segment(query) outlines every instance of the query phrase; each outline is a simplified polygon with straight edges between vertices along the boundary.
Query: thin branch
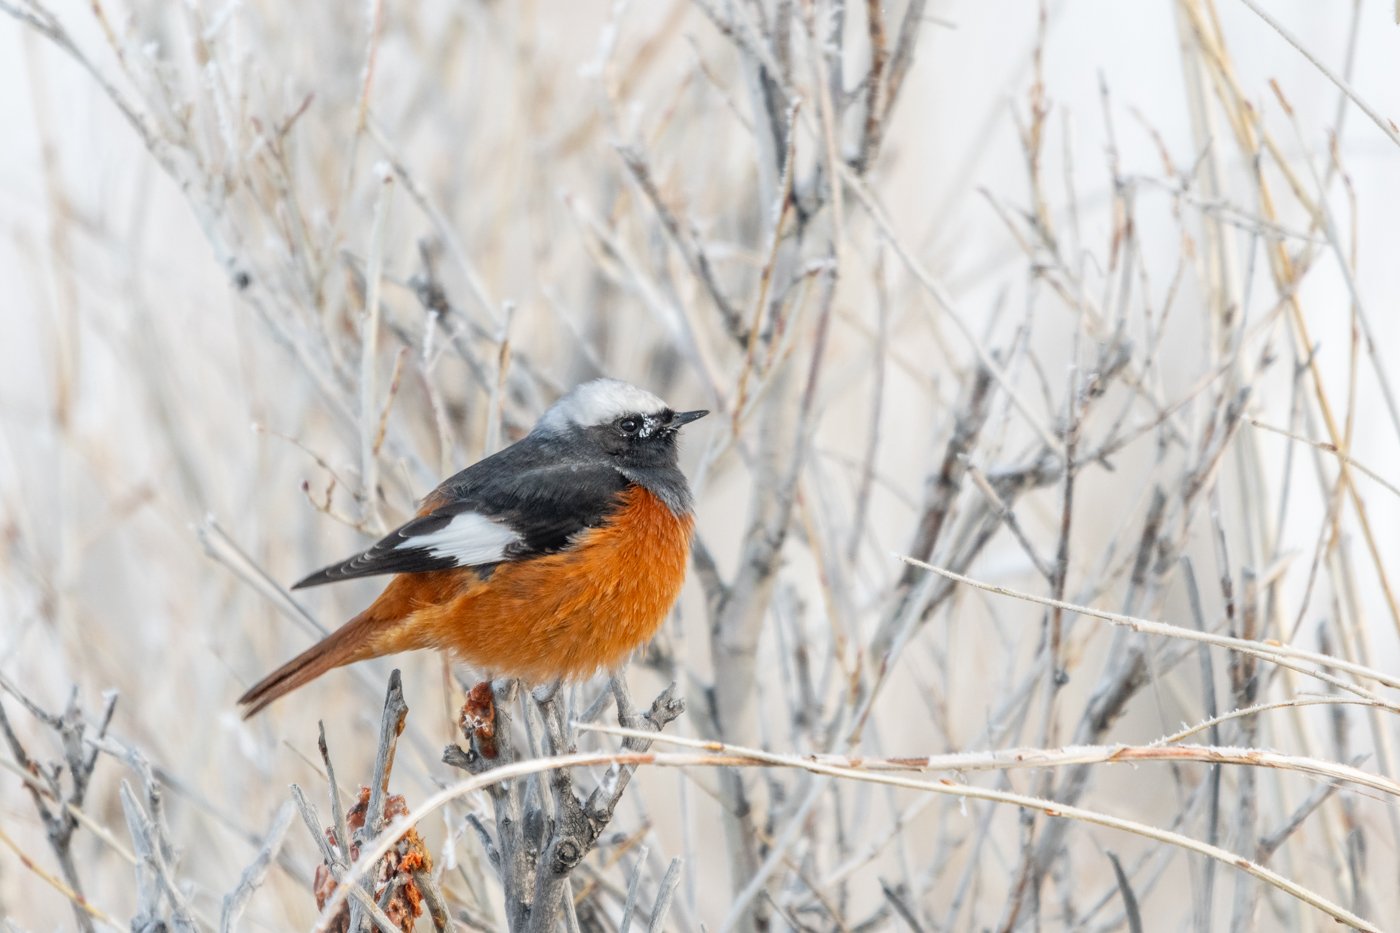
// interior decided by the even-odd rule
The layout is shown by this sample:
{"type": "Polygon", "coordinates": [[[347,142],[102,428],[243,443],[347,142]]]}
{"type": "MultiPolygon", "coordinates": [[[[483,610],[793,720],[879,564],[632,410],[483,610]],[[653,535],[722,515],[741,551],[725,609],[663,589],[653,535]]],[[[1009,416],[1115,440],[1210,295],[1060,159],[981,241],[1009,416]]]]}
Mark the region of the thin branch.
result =
{"type": "MultiPolygon", "coordinates": [[[[795,768],[822,775],[1032,809],[1047,815],[1123,831],[1192,851],[1234,867],[1357,929],[1379,933],[1380,928],[1327,898],[1243,856],[1158,827],[1036,797],[962,785],[946,780],[933,782],[919,781],[890,774],[831,766],[795,756],[785,756],[725,745],[725,749],[743,756],[739,761],[701,754],[625,753],[578,753],[513,763],[443,789],[420,804],[404,821],[407,826],[415,825],[448,803],[513,778],[565,768],[603,764],[646,765],[669,767],[732,767],[740,763],[795,768]]],[[[392,833],[380,838],[352,868],[346,883],[341,884],[322,910],[316,929],[325,931],[334,913],[355,888],[349,883],[390,850],[397,841],[392,833]]],[[[1400,785],[1365,774],[1365,782],[1386,786],[1387,792],[1400,794],[1400,785]]],[[[1152,749],[1153,756],[1169,757],[1177,748],[1152,749]]],[[[1327,770],[1345,768],[1328,762],[1327,770]]]]}

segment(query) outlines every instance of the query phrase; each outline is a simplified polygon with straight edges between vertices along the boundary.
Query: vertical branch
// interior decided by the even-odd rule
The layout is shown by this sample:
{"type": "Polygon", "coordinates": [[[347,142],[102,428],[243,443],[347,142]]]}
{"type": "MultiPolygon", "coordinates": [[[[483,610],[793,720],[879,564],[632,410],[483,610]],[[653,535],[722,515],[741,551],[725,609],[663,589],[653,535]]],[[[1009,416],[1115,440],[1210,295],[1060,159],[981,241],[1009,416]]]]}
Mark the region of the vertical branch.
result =
{"type": "MultiPolygon", "coordinates": [[[[835,273],[823,273],[812,354],[802,394],[794,398],[792,364],[783,362],[772,376],[757,457],[754,493],[739,570],[714,614],[711,630],[711,655],[716,675],[708,700],[709,715],[719,735],[729,741],[748,745],[756,734],[756,670],[759,638],[774,587],[782,548],[790,527],[800,472],[810,443],[810,419],[816,393],[835,284],[835,273]]],[[[731,883],[738,893],[759,870],[756,829],[745,780],[737,771],[725,771],[720,775],[721,789],[728,804],[724,812],[726,843],[729,850],[731,883]]],[[[757,898],[740,928],[751,929],[765,926],[766,901],[757,898]]]]}
{"type": "Polygon", "coordinates": [[[378,509],[378,482],[377,415],[379,411],[377,365],[378,338],[380,327],[380,296],[384,257],[384,242],[394,177],[387,168],[381,173],[370,236],[370,245],[366,274],[365,305],[361,319],[360,342],[359,410],[360,426],[362,501],[362,522],[376,533],[383,533],[384,527],[378,509]]]}
{"type": "Polygon", "coordinates": [[[223,898],[220,916],[219,933],[233,933],[253,893],[263,882],[274,861],[280,852],[290,826],[294,808],[291,803],[285,803],[278,811],[268,832],[255,858],[243,872],[235,889],[223,898]]]}
{"type": "Polygon", "coordinates": [[[348,889],[349,901],[334,914],[334,928],[361,933],[366,917],[376,930],[392,933],[411,928],[426,906],[435,931],[451,929],[444,898],[433,877],[431,857],[415,826],[388,827],[391,820],[408,812],[404,797],[389,792],[398,741],[405,727],[408,711],[403,695],[400,671],[391,672],[386,690],[371,787],[363,787],[347,818],[342,809],[334,770],[322,727],[318,740],[328,780],[333,822],[331,827],[323,830],[320,818],[299,787],[292,785],[293,800],[320,850],[323,864],[317,868],[313,886],[318,908],[323,910],[366,849],[388,828],[394,833],[394,846],[368,870],[355,870],[359,881],[348,889]]]}
{"type": "Polygon", "coordinates": [[[899,97],[904,81],[913,63],[919,37],[926,22],[926,0],[911,0],[906,8],[888,70],[887,89],[884,95],[884,118],[888,120],[899,97]]]}
{"type": "Polygon", "coordinates": [[[869,70],[865,79],[865,119],[858,153],[852,167],[858,173],[862,173],[868,168],[878,151],[887,112],[884,107],[883,95],[886,90],[886,69],[888,58],[883,10],[881,0],[867,0],[865,11],[870,57],[869,70]]]}
{"type": "MultiPolygon", "coordinates": [[[[1215,877],[1215,863],[1209,859],[1203,867],[1203,876],[1200,891],[1195,898],[1195,916],[1199,929],[1210,929],[1213,909],[1215,877]]],[[[1208,786],[1208,800],[1206,841],[1213,845],[1217,844],[1219,835],[1221,781],[1222,771],[1217,764],[1209,769],[1208,786]]],[[[1209,720],[1218,716],[1214,667],[1210,653],[1203,644],[1200,650],[1201,678],[1204,700],[1204,713],[1209,720]]],[[[1207,631],[1207,625],[1199,590],[1191,562],[1183,555],[1181,565],[1194,625],[1201,632],[1207,631]]],[[[1220,726],[1213,723],[1210,734],[1212,744],[1220,744],[1220,726]]]]}
{"type": "Polygon", "coordinates": [[[400,672],[396,669],[390,673],[381,722],[381,727],[374,768],[365,827],[367,838],[373,838],[383,830],[386,821],[384,803],[387,797],[398,740],[404,729],[408,708],[404,700],[400,672]]]}
{"type": "MultiPolygon", "coordinates": [[[[403,730],[408,710],[402,691],[401,675],[397,668],[390,675],[384,703],[372,782],[370,786],[366,809],[360,826],[355,832],[355,847],[361,848],[377,837],[384,829],[386,821],[386,802],[389,797],[389,787],[398,740],[403,730]]],[[[364,902],[357,898],[349,907],[349,930],[354,933],[360,930],[361,918],[364,902]]],[[[362,875],[360,884],[368,898],[373,899],[375,895],[374,885],[379,873],[376,868],[362,875]]],[[[328,768],[334,810],[339,811],[339,797],[332,773],[328,768]]],[[[350,843],[342,836],[342,848],[350,843]]],[[[337,811],[335,817],[339,828],[340,815],[337,811]]]]}
{"type": "Polygon", "coordinates": [[[0,702],[0,728],[19,768],[36,779],[25,784],[67,886],[74,895],[70,898],[77,928],[85,932],[94,930],[92,913],[85,907],[84,890],[72,849],[74,835],[79,825],[75,814],[84,804],[96,766],[100,741],[106,733],[115,709],[117,694],[107,693],[94,733],[90,733],[74,687],[63,712],[57,715],[47,713],[6,679],[0,677],[0,688],[21,702],[34,717],[57,734],[63,753],[63,763],[45,767],[29,755],[9,720],[4,704],[0,702]],[[66,767],[67,787],[61,778],[66,767]]]}
{"type": "MultiPolygon", "coordinates": [[[[1057,550],[1052,572],[1053,599],[1063,602],[1068,574],[1075,482],[1079,465],[1075,460],[1079,442],[1080,414],[1078,368],[1072,364],[1070,368],[1069,389],[1066,394],[1066,413],[1064,431],[1065,454],[1057,550]]],[[[1043,748],[1057,744],[1055,712],[1057,697],[1068,678],[1063,659],[1064,620],[1062,610],[1056,606],[1045,613],[1042,633],[1043,673],[1041,692],[1041,721],[1036,743],[1043,748]]],[[[1026,814],[1028,839],[1023,848],[1021,869],[1008,906],[1008,916],[1000,927],[1008,932],[1014,929],[1024,899],[1028,896],[1034,909],[1039,907],[1043,874],[1034,871],[1035,848],[1031,843],[1036,823],[1034,814],[1026,814]]],[[[1039,779],[1036,794],[1048,798],[1054,785],[1054,776],[1047,772],[1039,779]]],[[[1076,330],[1076,349],[1078,336],[1083,330],[1076,330]]]]}

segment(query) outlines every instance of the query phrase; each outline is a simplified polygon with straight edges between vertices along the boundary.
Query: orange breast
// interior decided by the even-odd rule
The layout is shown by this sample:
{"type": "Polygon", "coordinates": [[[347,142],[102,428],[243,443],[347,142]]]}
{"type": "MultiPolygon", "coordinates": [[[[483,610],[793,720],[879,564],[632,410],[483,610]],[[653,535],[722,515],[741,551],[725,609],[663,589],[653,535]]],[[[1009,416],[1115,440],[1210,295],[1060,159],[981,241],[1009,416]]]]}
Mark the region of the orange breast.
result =
{"type": "Polygon", "coordinates": [[[609,523],[586,532],[575,546],[564,552],[497,566],[485,580],[470,572],[453,571],[397,577],[372,609],[380,619],[399,618],[403,622],[385,627],[375,654],[414,648],[448,649],[485,672],[538,682],[590,676],[601,668],[616,666],[654,634],[679,595],[688,558],[694,519],[677,517],[650,492],[636,486],[624,493],[621,507],[609,523]]]}

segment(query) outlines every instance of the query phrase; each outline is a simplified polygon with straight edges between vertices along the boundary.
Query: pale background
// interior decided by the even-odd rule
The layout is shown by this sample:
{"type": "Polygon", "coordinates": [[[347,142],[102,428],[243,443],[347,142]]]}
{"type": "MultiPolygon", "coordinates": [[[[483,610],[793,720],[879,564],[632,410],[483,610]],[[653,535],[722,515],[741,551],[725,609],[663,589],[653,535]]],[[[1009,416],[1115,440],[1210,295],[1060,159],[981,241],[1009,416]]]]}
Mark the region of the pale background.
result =
{"type": "MultiPolygon", "coordinates": [[[[247,685],[307,643],[308,633],[203,548],[213,523],[282,585],[370,539],[311,508],[329,478],[301,444],[348,477],[359,469],[359,439],[232,281],[182,189],[162,171],[90,76],[39,36],[0,14],[0,672],[45,707],[58,710],[74,684],[90,709],[109,688],[121,692],[112,729],[172,778],[168,814],[192,904],[213,918],[294,781],[319,792],[314,723],[324,718],[343,783],[366,779],[386,662],[333,674],[245,725],[232,704],[247,685]]],[[[667,196],[697,219],[727,268],[755,266],[771,206],[755,202],[753,140],[710,81],[728,82],[744,120],[753,118],[732,48],[698,10],[682,4],[387,4],[371,115],[471,257],[496,319],[474,308],[459,270],[451,271],[452,300],[495,328],[509,303],[515,387],[506,404],[509,437],[593,367],[653,387],[678,407],[716,407],[717,391],[732,398],[739,359],[708,320],[714,311],[631,186],[613,143],[644,141],[667,196]],[[707,375],[684,349],[684,329],[636,291],[593,274],[602,257],[588,224],[614,225],[692,323],[714,369],[707,375]]],[[[1155,375],[1163,399],[1180,399],[1203,377],[1212,282],[1261,319],[1278,301],[1254,220],[1262,212],[1251,169],[1218,112],[1210,155],[1193,129],[1183,63],[1183,14],[1174,3],[1066,0],[1048,4],[1043,50],[1046,207],[1102,306],[1113,309],[1115,284],[1103,280],[1114,209],[1104,109],[1112,119],[1121,176],[1134,180],[1135,227],[1153,314],[1185,262],[1155,375]],[[1220,201],[1197,184],[1180,200],[1164,187],[1164,153],[1179,174],[1207,158],[1222,172],[1220,201]],[[1228,215],[1234,272],[1211,273],[1203,217],[1228,215]]],[[[974,355],[847,194],[850,229],[821,393],[803,517],[787,541],[775,612],[798,613],[815,661],[856,649],[831,641],[836,629],[869,638],[910,537],[925,478],[940,462],[974,355]],[[877,277],[885,280],[891,339],[867,536],[842,581],[822,577],[823,560],[845,561],[851,488],[869,431],[877,277]]],[[[1002,348],[1035,302],[1031,345],[1055,399],[1063,400],[1077,319],[1049,289],[1032,287],[1027,259],[997,207],[1019,222],[1031,203],[1017,122],[1026,123],[1040,7],[1024,0],[931,3],[918,54],[869,182],[909,252],[944,285],[971,331],[1002,348]]],[[[289,325],[354,336],[342,266],[328,277],[330,296],[310,296],[282,236],[300,221],[364,264],[383,148],[368,134],[357,146],[354,194],[332,220],[347,173],[365,42],[364,5],[218,4],[107,10],[127,57],[175,55],[174,98],[192,93],[202,144],[214,159],[250,116],[284,116],[315,94],[289,138],[303,221],[250,208],[247,192],[193,198],[229,221],[232,260],[255,271],[249,294],[271,315],[318,306],[289,325]],[[187,44],[203,28],[218,36],[220,67],[193,65],[187,44]],[[213,99],[246,101],[246,114],[213,112],[213,99]]],[[[1317,649],[1319,626],[1345,625],[1370,666],[1400,670],[1400,639],[1349,505],[1337,527],[1347,556],[1309,576],[1330,503],[1307,448],[1245,424],[1236,439],[1259,458],[1249,470],[1227,457],[1211,507],[1232,539],[1231,562],[1276,580],[1277,617],[1289,629],[1310,591],[1295,643],[1317,649]],[[1274,525],[1287,480],[1286,519],[1265,552],[1255,554],[1240,498],[1251,487],[1274,525]]],[[[989,744],[982,731],[1011,684],[1031,670],[1043,613],[994,596],[970,595],[922,629],[875,705],[865,754],[916,755],[1035,743],[1034,730],[989,744]]],[[[1347,104],[1335,147],[1350,188],[1333,178],[1322,197],[1333,215],[1382,362],[1398,344],[1400,149],[1367,115],[1347,104]]],[[[1315,198],[1342,100],[1337,88],[1243,3],[1215,0],[1238,87],[1315,198]]],[[[865,832],[901,840],[849,876],[848,919],[896,930],[880,882],[924,878],[913,900],[929,929],[943,929],[986,805],[933,804],[906,826],[894,816],[920,798],[876,793],[857,804],[865,832]]],[[[1394,797],[1338,793],[1269,864],[1282,873],[1384,925],[1399,914],[1394,797]],[[1362,863],[1347,862],[1347,832],[1367,827],[1362,863]]],[[[1334,409],[1355,421],[1350,455],[1390,480],[1400,475],[1400,439],[1363,352],[1351,385],[1352,292],[1324,238],[1298,293],[1334,409]]],[[[448,356],[431,376],[447,403],[453,446],[440,450],[420,378],[410,375],[390,414],[383,512],[391,524],[440,477],[480,456],[492,436],[489,399],[448,356]]],[[[690,855],[672,923],[679,929],[718,928],[731,890],[713,802],[674,772],[645,773],[634,795],[653,821],[652,858],[690,855]]],[[[1400,119],[1400,35],[1389,3],[1258,0],[1337,75],[1357,18],[1351,88],[1385,119],[1400,119]]],[[[1079,483],[1067,599],[1120,610],[1120,590],[1091,587],[1114,535],[1139,535],[1154,450],[1146,439],[1079,483]]],[[[700,535],[726,575],[738,564],[754,480],[716,416],[688,433],[682,461],[697,483],[700,535]]],[[[404,657],[412,730],[395,782],[411,801],[453,777],[437,760],[455,706],[436,658],[404,657]]],[[[1100,767],[1083,805],[1167,827],[1202,765],[1100,767]]],[[[384,240],[386,322],[420,335],[424,315],[406,284],[433,224],[399,183],[389,201],[384,240]]],[[[1393,743],[1395,721],[1346,712],[1352,743],[1343,755],[1329,711],[1267,713],[1258,745],[1337,761],[1374,751],[1377,721],[1393,743]]],[[[1254,384],[1248,415],[1326,441],[1318,420],[1297,420],[1310,395],[1285,323],[1251,341],[1248,369],[1268,341],[1279,359],[1254,384]]],[[[955,929],[999,924],[1022,843],[1016,810],[998,810],[955,929]]],[[[1134,703],[1106,741],[1146,742],[1204,715],[1194,657],[1134,703]]],[[[1105,848],[1130,858],[1159,844],[1080,826],[1053,889],[1078,889],[1085,904],[1114,889],[1105,848]]],[[[19,929],[66,929],[74,920],[61,897],[0,848],[0,915],[19,929]]],[[[137,910],[131,869],[109,845],[80,830],[74,847],[90,901],[123,921],[137,910]]],[[[1139,892],[1148,929],[1188,929],[1200,857],[1176,853],[1139,892]]],[[[274,870],[244,916],[244,929],[306,929],[315,907],[301,880],[274,870]]],[[[703,598],[693,582],[662,642],[699,679],[681,689],[695,704],[710,669],[703,598]]],[[[1045,595],[1048,590],[1010,534],[1001,532],[975,560],[970,576],[1045,595]]],[[[0,773],[0,825],[48,872],[55,867],[20,781],[0,773]]],[[[1385,569],[1400,572],[1400,502],[1364,476],[1357,480],[1385,569]]],[[[1082,708],[1112,635],[1081,620],[1064,709],[1082,708]]],[[[1260,831],[1272,830],[1318,785],[1290,772],[1260,776],[1260,831]]],[[[85,4],[53,10],[124,93],[132,87],[85,4]]],[[[1327,917],[1273,892],[1245,914],[1247,928],[1330,929],[1327,917]]],[[[297,595],[321,623],[334,626],[378,591],[374,580],[297,595]]],[[[1053,556],[1060,510],[1058,483],[1021,500],[1019,515],[1044,554],[1053,556]]],[[[131,773],[104,759],[85,810],[126,841],[116,784],[131,773]]],[[[1209,513],[1187,541],[1212,619],[1221,608],[1209,513]]],[[[1310,219],[1272,163],[1266,168],[1289,249],[1298,249],[1310,219]]],[[[781,752],[809,750],[762,689],[760,743],[781,752]]],[[[1036,435],[1000,402],[994,413],[1007,463],[1036,435]]],[[[760,644],[759,676],[772,692],[786,675],[775,622],[760,644]]],[[[1189,605],[1178,579],[1143,614],[1190,627],[1189,605]]],[[[1220,867],[1213,924],[1229,927],[1236,886],[1258,883],[1220,867]]],[[[52,740],[6,695],[6,709],[35,754],[53,755],[52,740]]],[[[288,835],[288,857],[309,871],[315,852],[299,821],[288,835]]],[[[661,682],[656,671],[633,669],[633,693],[647,699],[661,682]]],[[[1279,701],[1320,687],[1301,677],[1266,693],[1279,701]]],[[[1048,893],[1043,926],[1075,927],[1048,893]]],[[[385,336],[378,378],[387,387],[397,344],[385,336]]],[[[477,844],[452,816],[459,861],[477,844]]],[[[1115,928],[1116,902],[1085,925],[1115,928]]],[[[1066,711],[1054,745],[1069,741],[1077,715],[1066,711]]],[[[820,878],[842,859],[810,854],[820,878]]],[[[635,829],[642,812],[625,803],[618,820],[635,829]]],[[[1184,422],[1197,427],[1210,408],[1186,407],[1184,422]]],[[[1359,766],[1380,773],[1390,759],[1370,754],[1359,766]]],[[[678,732],[711,737],[689,716],[678,732]]],[[[358,510],[339,487],[336,511],[358,510]]],[[[1317,460],[1335,483],[1336,458],[1317,460]]],[[[1203,837],[1197,817],[1179,831],[1203,837]]]]}

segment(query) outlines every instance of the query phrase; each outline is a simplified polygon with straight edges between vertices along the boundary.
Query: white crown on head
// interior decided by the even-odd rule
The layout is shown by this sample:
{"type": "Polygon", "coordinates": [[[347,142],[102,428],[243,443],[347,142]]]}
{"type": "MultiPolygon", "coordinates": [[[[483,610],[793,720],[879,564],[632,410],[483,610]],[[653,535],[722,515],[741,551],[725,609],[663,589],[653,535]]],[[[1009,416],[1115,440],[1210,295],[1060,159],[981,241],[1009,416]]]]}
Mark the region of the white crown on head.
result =
{"type": "Polygon", "coordinates": [[[586,427],[610,423],[627,414],[651,415],[659,413],[668,407],[664,401],[650,392],[620,380],[600,378],[579,385],[563,396],[550,407],[541,418],[538,427],[557,432],[571,424],[586,427]]]}

